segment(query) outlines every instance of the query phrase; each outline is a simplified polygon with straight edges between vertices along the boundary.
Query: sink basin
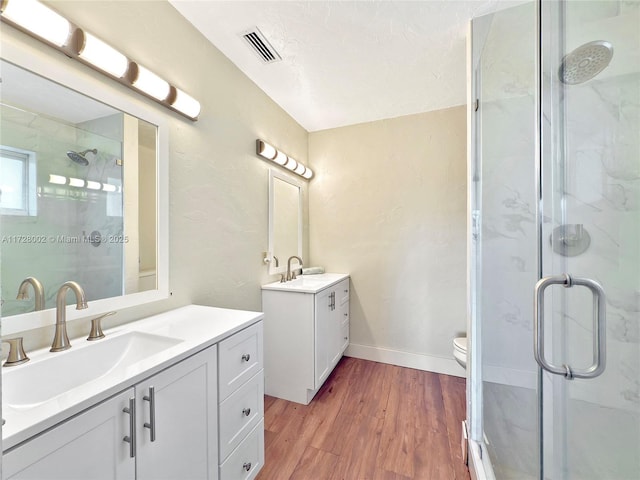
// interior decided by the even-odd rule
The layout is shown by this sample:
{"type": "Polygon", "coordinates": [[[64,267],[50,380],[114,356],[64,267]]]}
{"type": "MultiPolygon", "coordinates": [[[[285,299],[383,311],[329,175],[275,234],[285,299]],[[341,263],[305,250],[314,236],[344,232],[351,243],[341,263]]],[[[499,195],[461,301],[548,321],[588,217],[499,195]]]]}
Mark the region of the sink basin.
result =
{"type": "Polygon", "coordinates": [[[77,341],[74,347],[63,352],[48,353],[37,359],[20,366],[2,369],[2,386],[3,404],[18,408],[33,407],[48,401],[73,389],[89,383],[107,375],[117,375],[130,366],[181,342],[180,339],[133,331],[115,334],[98,341],[81,344],[77,341]]]}
{"type": "Polygon", "coordinates": [[[261,286],[264,289],[271,290],[292,291],[296,291],[308,293],[316,293],[348,277],[349,275],[332,273],[323,273],[325,274],[309,275],[305,275],[299,276],[294,280],[282,283],[280,282],[276,282],[261,286]]]}

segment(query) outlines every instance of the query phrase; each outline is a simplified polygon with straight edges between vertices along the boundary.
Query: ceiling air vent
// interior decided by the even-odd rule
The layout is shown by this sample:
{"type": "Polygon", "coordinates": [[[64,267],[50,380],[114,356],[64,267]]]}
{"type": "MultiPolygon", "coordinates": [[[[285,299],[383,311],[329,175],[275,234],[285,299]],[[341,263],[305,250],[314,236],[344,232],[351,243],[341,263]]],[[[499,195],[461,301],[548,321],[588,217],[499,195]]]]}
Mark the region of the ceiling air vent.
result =
{"type": "Polygon", "coordinates": [[[264,63],[273,63],[281,60],[280,56],[256,26],[255,28],[242,33],[241,35],[254,52],[255,52],[264,63]]]}

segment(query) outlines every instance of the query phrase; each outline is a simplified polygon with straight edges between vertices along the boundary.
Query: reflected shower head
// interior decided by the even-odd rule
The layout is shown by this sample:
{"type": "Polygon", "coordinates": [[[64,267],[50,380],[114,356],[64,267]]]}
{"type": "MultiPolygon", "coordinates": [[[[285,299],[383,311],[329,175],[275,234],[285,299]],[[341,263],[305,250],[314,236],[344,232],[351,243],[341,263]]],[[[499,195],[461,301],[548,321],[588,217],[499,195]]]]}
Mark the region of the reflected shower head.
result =
{"type": "Polygon", "coordinates": [[[577,48],[563,58],[559,71],[559,77],[563,84],[574,85],[583,83],[593,78],[606,68],[609,64],[613,55],[613,47],[611,43],[601,40],[587,43],[577,48]]]}
{"type": "Polygon", "coordinates": [[[69,151],[67,152],[67,156],[74,162],[78,164],[83,166],[87,166],[90,162],[86,159],[85,155],[90,152],[97,156],[97,149],[88,149],[81,152],[69,151]]]}

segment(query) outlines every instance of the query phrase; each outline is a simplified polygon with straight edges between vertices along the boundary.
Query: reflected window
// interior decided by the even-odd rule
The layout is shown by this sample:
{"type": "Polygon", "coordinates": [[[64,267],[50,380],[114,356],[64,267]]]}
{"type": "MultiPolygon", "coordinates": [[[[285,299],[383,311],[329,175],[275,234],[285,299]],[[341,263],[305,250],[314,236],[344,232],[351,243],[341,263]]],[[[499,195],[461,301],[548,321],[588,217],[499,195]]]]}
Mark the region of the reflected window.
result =
{"type": "Polygon", "coordinates": [[[37,216],[36,178],[36,153],[5,146],[0,146],[0,213],[4,215],[29,216],[37,216]]]}

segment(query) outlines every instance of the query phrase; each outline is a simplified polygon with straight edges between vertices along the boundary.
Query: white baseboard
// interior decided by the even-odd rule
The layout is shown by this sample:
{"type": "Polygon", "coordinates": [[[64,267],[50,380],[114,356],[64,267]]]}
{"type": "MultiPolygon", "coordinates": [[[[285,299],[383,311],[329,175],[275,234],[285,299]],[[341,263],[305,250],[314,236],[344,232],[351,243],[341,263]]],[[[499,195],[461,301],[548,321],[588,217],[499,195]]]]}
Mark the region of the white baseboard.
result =
{"type": "Polygon", "coordinates": [[[462,377],[466,376],[465,370],[452,358],[412,353],[365,345],[355,344],[349,344],[344,354],[347,356],[421,370],[437,373],[462,377]]]}

